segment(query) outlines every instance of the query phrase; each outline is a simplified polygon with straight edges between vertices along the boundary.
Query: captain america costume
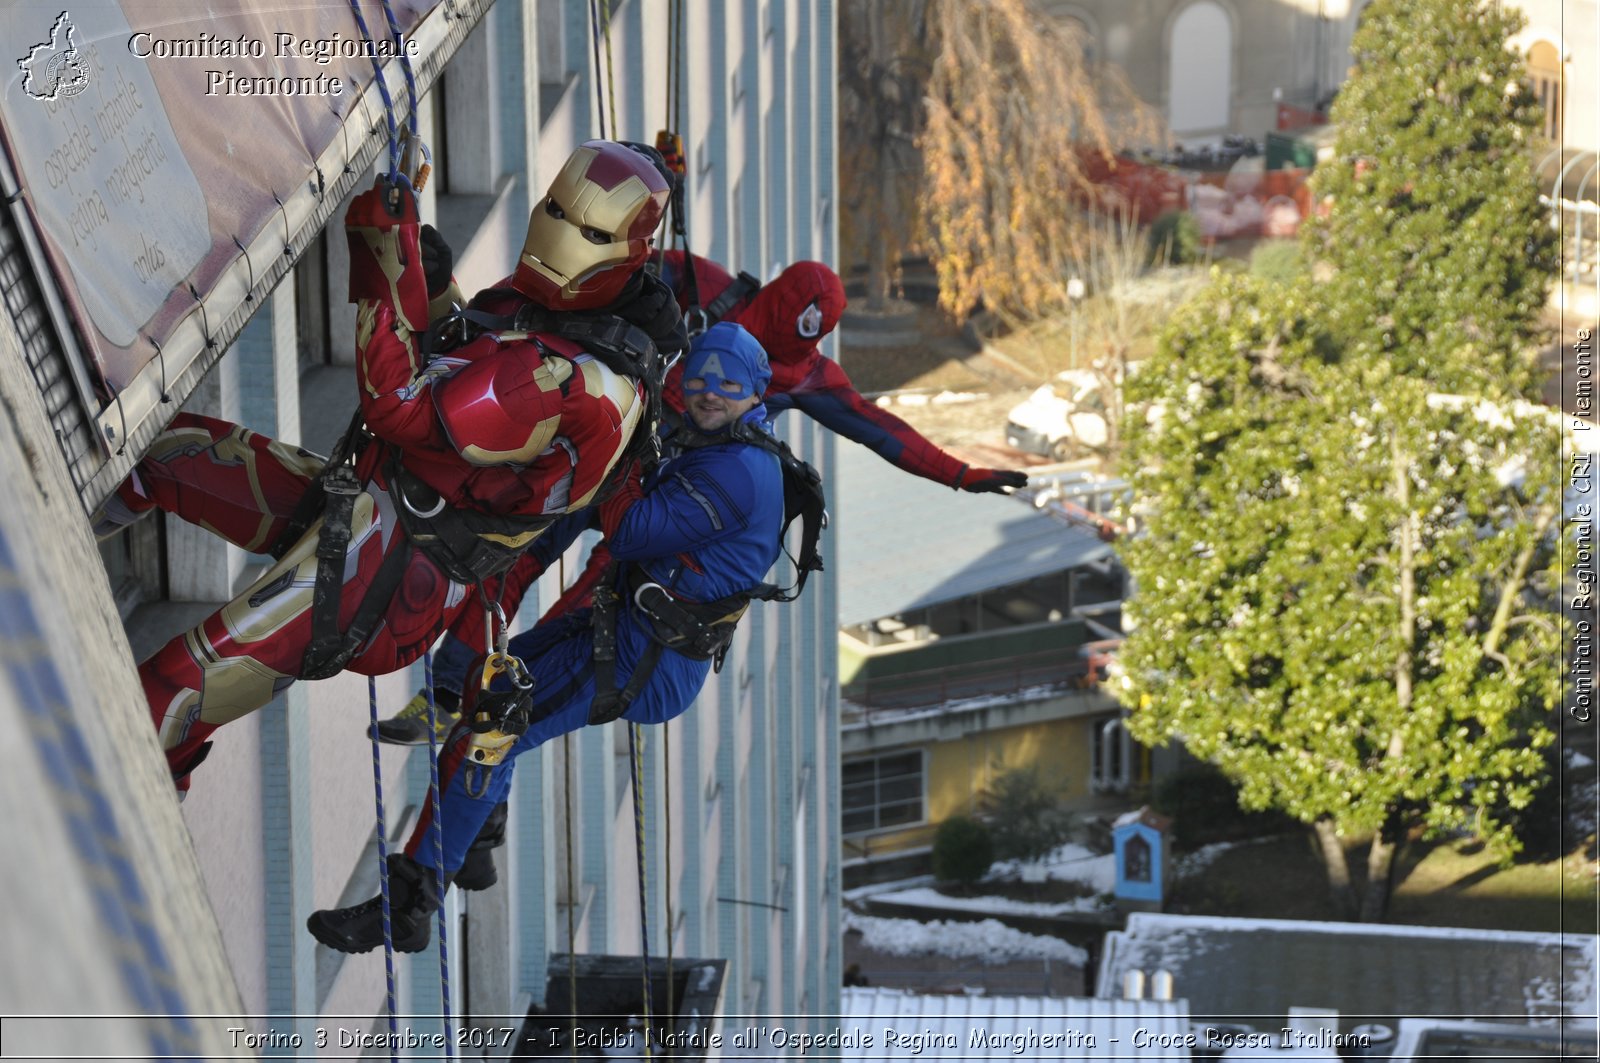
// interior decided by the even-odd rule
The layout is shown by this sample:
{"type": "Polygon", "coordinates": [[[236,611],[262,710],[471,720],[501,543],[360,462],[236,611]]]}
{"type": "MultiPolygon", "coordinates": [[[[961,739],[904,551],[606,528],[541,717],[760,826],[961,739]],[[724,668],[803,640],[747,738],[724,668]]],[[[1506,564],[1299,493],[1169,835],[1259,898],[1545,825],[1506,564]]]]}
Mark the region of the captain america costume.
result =
{"type": "MultiPolygon", "coordinates": [[[[710,422],[699,408],[667,439],[663,462],[642,481],[628,481],[606,504],[560,520],[527,556],[548,563],[597,516],[616,563],[608,569],[616,591],[614,684],[634,690],[619,717],[640,724],[662,724],[686,711],[709,675],[714,654],[683,650],[664,634],[660,616],[642,603],[641,589],[653,586],[681,605],[698,603],[720,612],[731,601],[747,602],[780,555],[785,512],[783,476],[775,453],[736,438],[734,421],[770,432],[759,398],[767,360],[746,331],[728,323],[706,333],[686,360],[703,385],[745,386],[739,406],[723,405],[725,423],[710,422]]],[[[599,690],[594,606],[546,619],[512,643],[532,679],[529,723],[499,762],[482,765],[471,760],[473,731],[462,722],[451,731],[439,760],[439,822],[427,807],[390,872],[399,877],[402,899],[392,908],[395,948],[414,952],[428,941],[426,915],[442,901],[432,890],[436,853],[442,853],[442,871],[453,878],[497,805],[506,799],[518,755],[590,723],[599,690]]],[[[352,907],[315,912],[306,925],[325,945],[348,952],[363,952],[383,942],[377,897],[352,907]]],[[[730,638],[743,604],[722,620],[730,638]]]]}
{"type": "MultiPolygon", "coordinates": [[[[607,540],[613,560],[640,565],[650,580],[691,601],[713,601],[759,583],[779,557],[778,532],[783,516],[782,490],[776,458],[756,448],[732,443],[692,449],[668,458],[645,482],[644,492],[607,540]]],[[[441,779],[450,779],[442,794],[444,870],[456,870],[493,806],[506,798],[515,756],[586,724],[594,693],[592,612],[587,606],[544,621],[512,641],[512,652],[528,663],[534,686],[534,721],[504,762],[488,770],[486,779],[470,782],[476,766],[463,763],[469,736],[459,729],[440,759],[441,779]]],[[[685,712],[705,681],[711,663],[668,651],[662,655],[649,681],[622,718],[640,724],[661,724],[685,712]]],[[[618,681],[626,681],[650,642],[645,625],[635,608],[622,608],[617,621],[618,681]]],[[[545,558],[589,524],[587,513],[569,517],[550,533],[549,549],[536,552],[545,558]]],[[[424,841],[425,822],[412,836],[406,853],[423,864],[432,864],[432,841],[424,841]]],[[[758,406],[745,420],[766,427],[765,410],[758,406]]]]}

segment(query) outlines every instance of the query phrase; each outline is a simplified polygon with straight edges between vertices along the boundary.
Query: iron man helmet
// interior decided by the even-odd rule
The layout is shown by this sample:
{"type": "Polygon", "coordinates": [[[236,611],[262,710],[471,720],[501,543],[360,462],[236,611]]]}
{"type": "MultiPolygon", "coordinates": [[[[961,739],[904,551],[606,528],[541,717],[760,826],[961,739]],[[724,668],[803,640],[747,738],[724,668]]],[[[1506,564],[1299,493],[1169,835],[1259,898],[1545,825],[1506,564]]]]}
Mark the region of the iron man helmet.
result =
{"type": "Polygon", "coordinates": [[[531,214],[524,246],[511,285],[539,304],[558,310],[594,309],[612,303],[633,272],[643,264],[650,250],[652,235],[662,219],[670,190],[669,181],[646,154],[615,141],[591,140],[574,151],[531,214]]]}

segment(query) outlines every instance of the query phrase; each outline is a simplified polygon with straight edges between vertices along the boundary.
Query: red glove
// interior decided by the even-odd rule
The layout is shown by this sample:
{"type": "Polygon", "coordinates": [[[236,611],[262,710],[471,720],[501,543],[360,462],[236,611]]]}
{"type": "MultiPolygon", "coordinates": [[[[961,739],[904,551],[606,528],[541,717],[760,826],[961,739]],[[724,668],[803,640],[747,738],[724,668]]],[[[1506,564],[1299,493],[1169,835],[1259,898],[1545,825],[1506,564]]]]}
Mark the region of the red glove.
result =
{"type": "Polygon", "coordinates": [[[352,302],[369,300],[392,305],[403,323],[414,332],[426,328],[428,296],[420,246],[420,227],[414,193],[402,186],[399,190],[397,207],[391,211],[393,187],[380,177],[373,188],[356,196],[346,213],[345,226],[350,253],[349,298],[352,302]]]}
{"type": "Polygon", "coordinates": [[[1006,470],[964,467],[955,486],[961,490],[976,493],[1009,493],[1008,489],[1016,489],[1025,486],[1029,480],[1027,474],[1019,470],[1006,470]]]}
{"type": "Polygon", "coordinates": [[[602,533],[607,540],[616,532],[629,508],[643,496],[642,467],[637,459],[630,459],[615,471],[618,479],[616,488],[609,498],[599,505],[599,519],[602,533]]]}

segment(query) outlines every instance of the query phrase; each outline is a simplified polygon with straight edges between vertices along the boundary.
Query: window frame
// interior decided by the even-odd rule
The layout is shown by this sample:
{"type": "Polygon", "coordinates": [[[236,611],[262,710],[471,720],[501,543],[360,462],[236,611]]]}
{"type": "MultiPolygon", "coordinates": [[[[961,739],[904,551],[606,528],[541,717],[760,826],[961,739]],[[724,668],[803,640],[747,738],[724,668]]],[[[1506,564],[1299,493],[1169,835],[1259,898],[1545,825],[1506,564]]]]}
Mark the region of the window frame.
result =
{"type": "Polygon", "coordinates": [[[840,767],[840,833],[848,838],[910,829],[928,824],[928,809],[929,759],[927,750],[921,748],[877,752],[842,760],[840,767]],[[912,798],[896,798],[885,801],[881,792],[885,781],[897,781],[913,777],[916,781],[915,813],[913,818],[887,824],[883,822],[884,806],[895,807],[911,804],[912,798]],[[869,783],[848,781],[848,772],[865,764],[874,766],[871,780],[872,798],[870,805],[852,805],[849,798],[849,790],[869,783]],[[884,776],[881,769],[881,762],[904,759],[913,756],[916,761],[916,771],[884,776]],[[846,825],[850,816],[864,812],[871,813],[872,826],[853,829],[846,825]]]}

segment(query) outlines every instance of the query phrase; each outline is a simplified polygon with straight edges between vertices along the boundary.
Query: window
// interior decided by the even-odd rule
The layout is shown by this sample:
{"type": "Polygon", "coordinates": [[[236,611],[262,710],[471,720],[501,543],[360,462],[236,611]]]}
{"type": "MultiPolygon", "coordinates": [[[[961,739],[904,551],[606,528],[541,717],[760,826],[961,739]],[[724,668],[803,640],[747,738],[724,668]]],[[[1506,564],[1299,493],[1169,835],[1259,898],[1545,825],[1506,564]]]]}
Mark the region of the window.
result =
{"type": "Polygon", "coordinates": [[[1091,765],[1091,786],[1096,793],[1125,792],[1130,786],[1132,752],[1129,738],[1120,717],[1110,716],[1095,721],[1092,728],[1091,765]]]}
{"type": "Polygon", "coordinates": [[[1169,88],[1168,121],[1173,134],[1179,136],[1217,134],[1228,128],[1232,87],[1231,63],[1233,50],[1231,21],[1223,8],[1211,0],[1201,0],[1186,7],[1173,21],[1169,41],[1169,88]]]}
{"type": "Polygon", "coordinates": [[[1528,60],[1529,75],[1532,91],[1539,100],[1544,112],[1544,126],[1542,132],[1551,142],[1560,142],[1562,138],[1563,73],[1561,56],[1557,48],[1549,42],[1539,41],[1530,50],[1528,60]]]}
{"type": "Polygon", "coordinates": [[[332,363],[329,309],[327,254],[327,229],[316,236],[295,266],[293,277],[299,368],[301,372],[332,363]]]}
{"type": "Polygon", "coordinates": [[[846,761],[842,766],[842,827],[846,835],[911,825],[924,820],[924,756],[921,750],[911,751],[846,761]]]}

